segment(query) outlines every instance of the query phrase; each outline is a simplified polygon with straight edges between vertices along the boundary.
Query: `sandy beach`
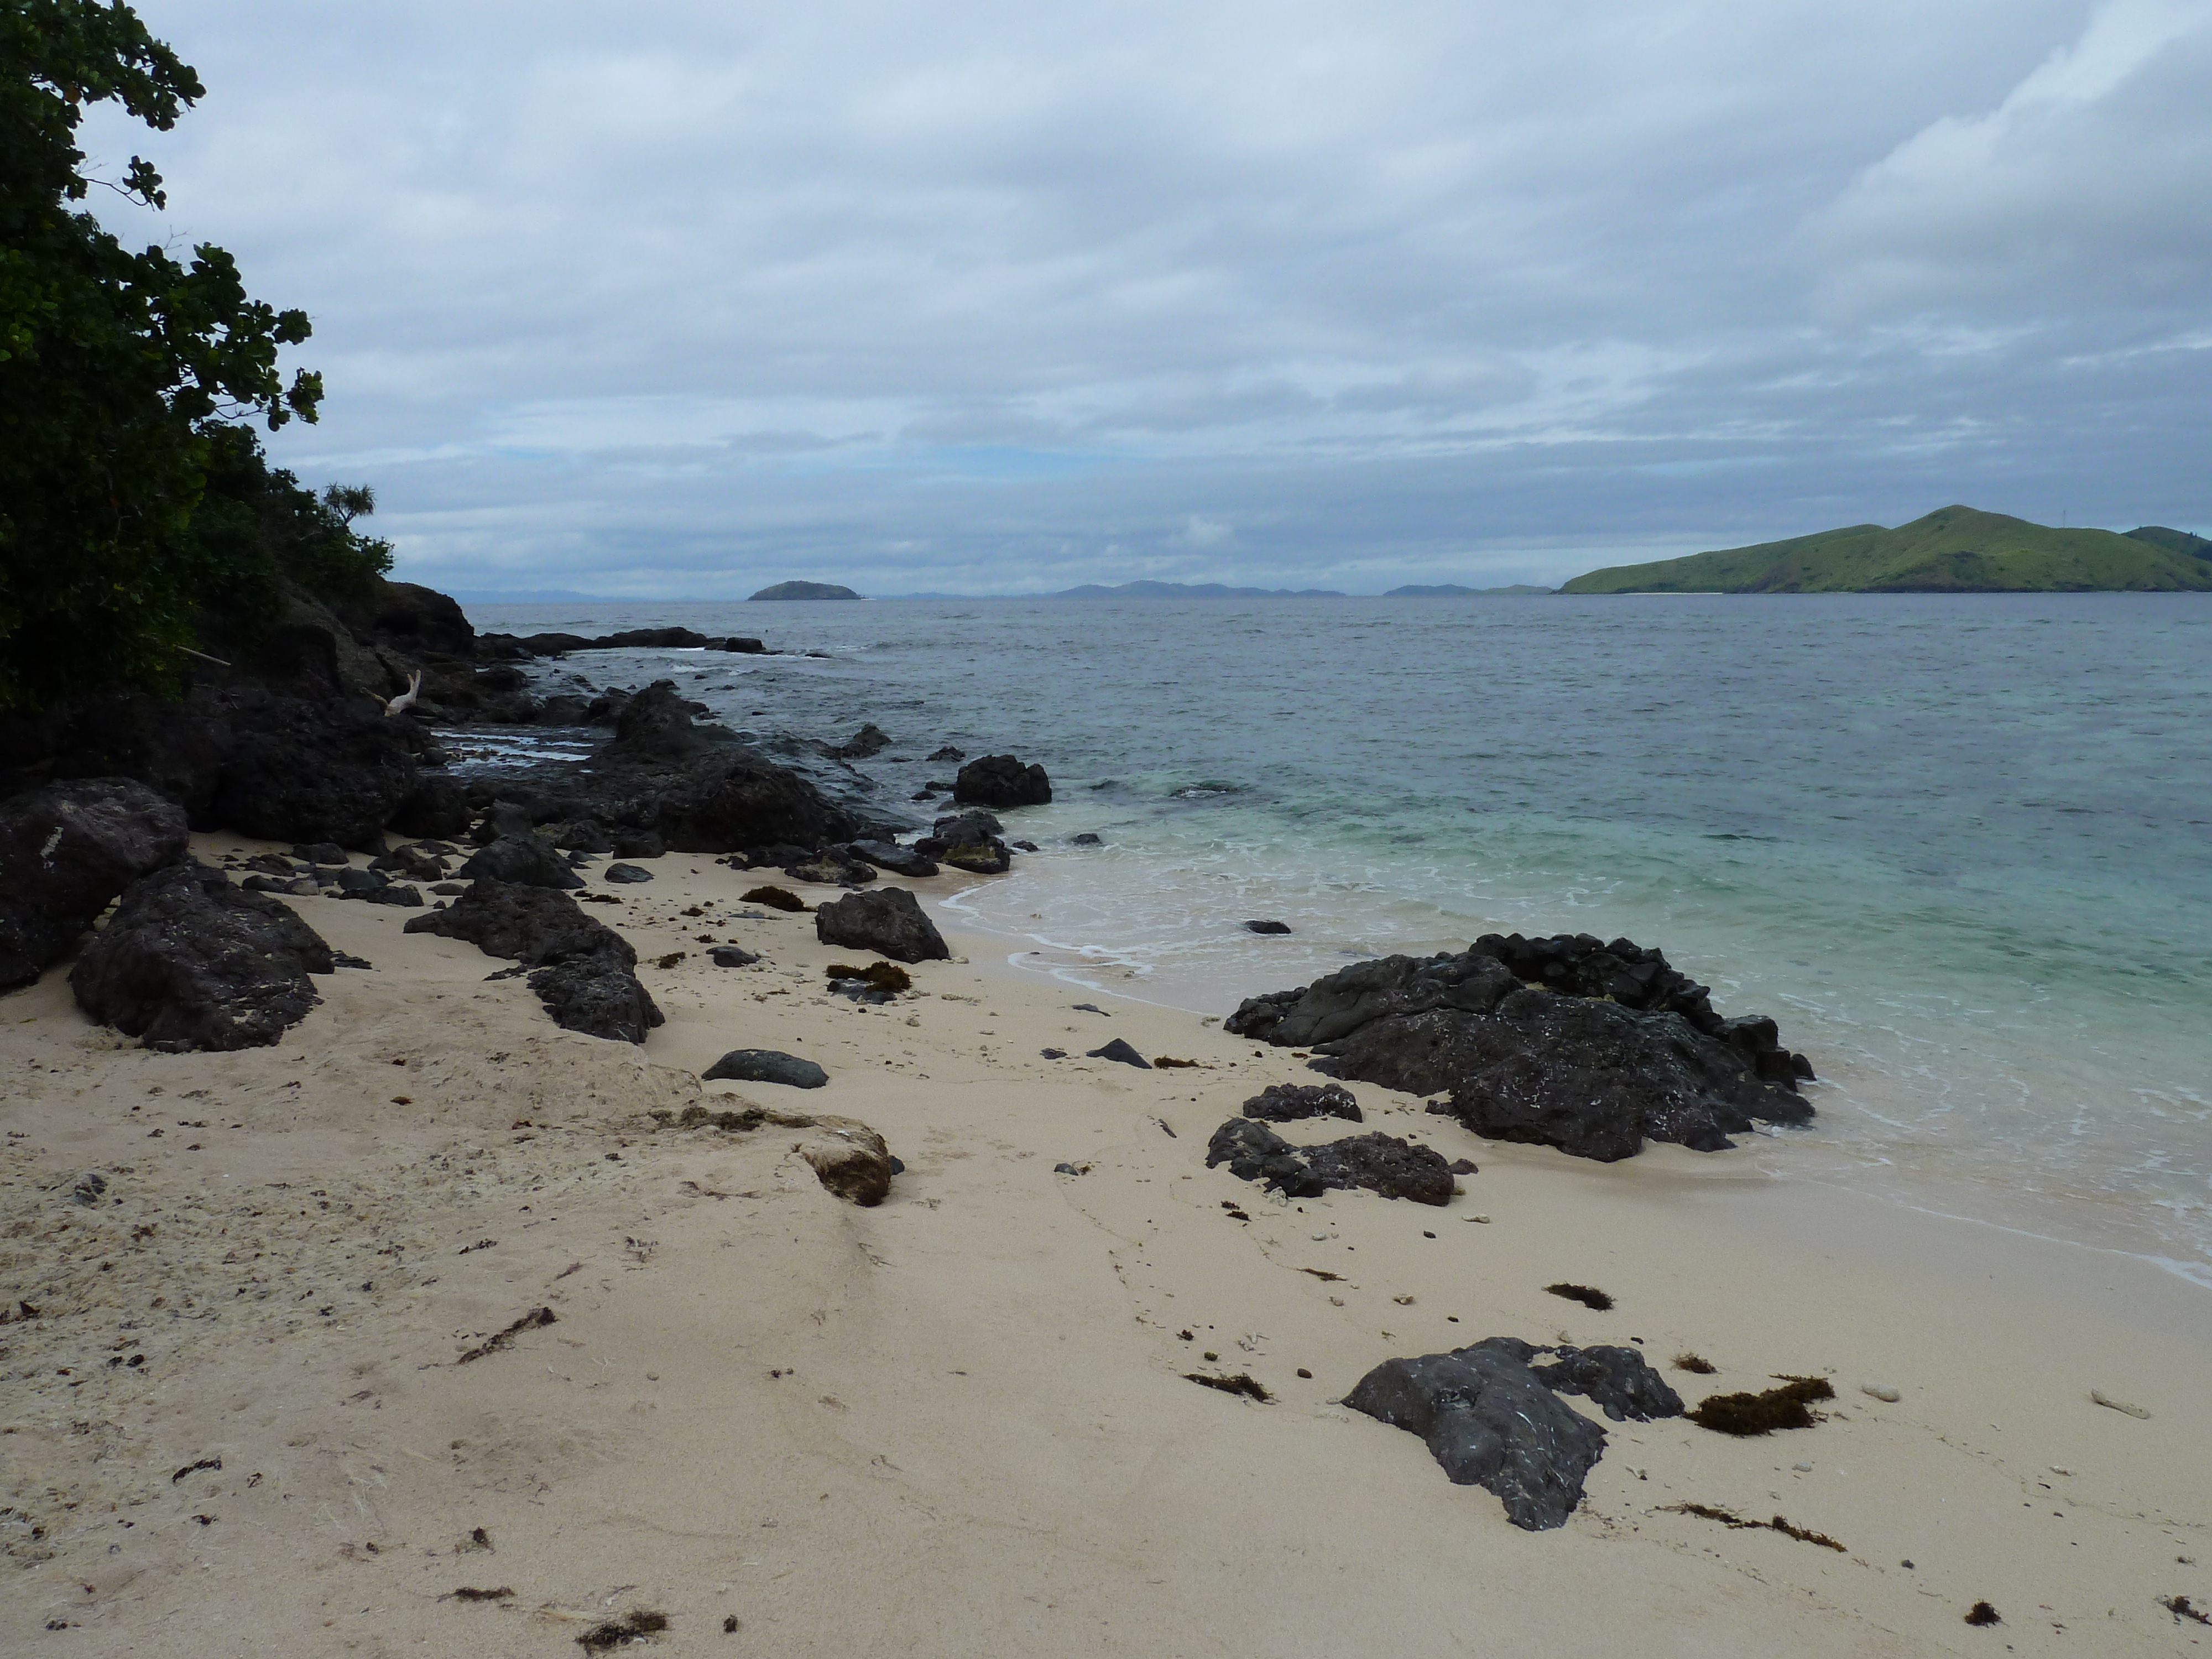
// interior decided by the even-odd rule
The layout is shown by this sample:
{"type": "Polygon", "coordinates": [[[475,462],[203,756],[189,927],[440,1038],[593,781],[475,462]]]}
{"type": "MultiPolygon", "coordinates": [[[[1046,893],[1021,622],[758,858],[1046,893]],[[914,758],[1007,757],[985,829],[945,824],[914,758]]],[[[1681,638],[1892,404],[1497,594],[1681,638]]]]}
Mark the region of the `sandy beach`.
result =
{"type": "MultiPolygon", "coordinates": [[[[557,1030],[523,982],[468,944],[400,931],[415,910],[311,897],[289,901],[333,946],[373,963],[317,981],[325,1000],[275,1047],[228,1054],[151,1054],[85,1020],[59,968],[0,1002],[6,1073],[0,1196],[0,1533],[9,1562],[0,1619],[9,1652],[551,1655],[640,1612],[638,1651],[785,1655],[2164,1655],[2212,1649],[2212,1629],[2176,1608],[2212,1606],[2212,1326],[2205,1291],[2141,1261],[1890,1207],[1667,1146],[1613,1166],[1477,1139],[1411,1097],[1353,1084],[1370,1126],[1480,1164],[1442,1209],[1352,1191],[1288,1202],[1203,1164],[1208,1134],[1266,1083],[1315,1080],[1294,1054],[1238,1041],[1201,1016],[1080,992],[1006,965],[1009,942],[946,930],[957,960],[915,967],[913,991],[878,1007],[828,994],[811,919],[742,904],[759,877],[678,853],[594,915],[624,932],[667,1021],[641,1048],[557,1030]],[[1581,1509],[1558,1531],[1519,1531],[1487,1491],[1449,1484],[1419,1440],[1338,1403],[1375,1364],[1492,1337],[1639,1346],[1687,1400],[1821,1375],[1837,1395],[1814,1428],[1737,1440],[1678,1419],[1613,1424],[1581,1509]],[[681,1127],[689,1105],[860,1119],[904,1163],[882,1206],[862,1210],[827,1192],[802,1154],[822,1128],[681,1127]],[[736,1047],[787,1049],[830,1072],[820,1091],[698,1080],[736,1047]],[[1113,1036],[1194,1066],[1146,1071],[1085,1055],[1113,1036]],[[1546,1292],[1561,1280],[1603,1288],[1617,1305],[1601,1313],[1546,1292]],[[1267,1402],[1195,1384],[1188,1374],[1254,1378],[1267,1402]],[[755,967],[713,966],[709,940],[761,952],[755,967]]],[[[1326,1120],[1282,1126],[1293,1141],[1333,1138],[1326,1120]]],[[[199,836],[205,860],[261,844],[199,836]]],[[[928,903],[969,880],[904,882],[928,903]]]]}

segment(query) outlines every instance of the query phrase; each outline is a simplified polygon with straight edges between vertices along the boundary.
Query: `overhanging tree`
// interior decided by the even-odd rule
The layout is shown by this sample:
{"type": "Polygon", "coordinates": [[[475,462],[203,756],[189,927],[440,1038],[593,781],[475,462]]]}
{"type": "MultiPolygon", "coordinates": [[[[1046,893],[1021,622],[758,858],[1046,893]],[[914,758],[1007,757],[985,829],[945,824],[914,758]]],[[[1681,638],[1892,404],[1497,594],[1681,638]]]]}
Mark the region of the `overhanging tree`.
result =
{"type": "Polygon", "coordinates": [[[131,252],[80,205],[98,185],[157,208],[166,204],[159,173],[135,155],[120,182],[90,178],[75,137],[86,109],[111,100],[153,129],[166,131],[204,91],[196,75],[124,4],[83,0],[0,0],[0,708],[40,705],[73,691],[121,684],[157,689],[173,684],[200,606],[228,591],[268,587],[266,566],[296,550],[339,587],[388,567],[388,550],[351,535],[349,520],[364,502],[318,500],[264,463],[246,422],[313,421],[323,391],[318,374],[280,375],[278,351],[309,337],[307,315],[251,299],[229,253],[204,244],[182,263],[155,246],[131,252]],[[272,487],[295,532],[275,542],[243,534],[238,497],[250,497],[265,525],[272,487]],[[199,527],[193,521],[213,473],[231,482],[199,527]]]}

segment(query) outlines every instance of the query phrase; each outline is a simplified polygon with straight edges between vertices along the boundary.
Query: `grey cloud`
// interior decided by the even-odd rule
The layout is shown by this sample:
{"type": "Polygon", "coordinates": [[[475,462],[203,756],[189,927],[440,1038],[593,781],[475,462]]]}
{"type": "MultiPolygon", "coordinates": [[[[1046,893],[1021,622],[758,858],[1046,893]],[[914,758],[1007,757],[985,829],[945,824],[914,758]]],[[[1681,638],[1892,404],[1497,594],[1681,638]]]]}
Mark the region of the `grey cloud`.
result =
{"type": "Polygon", "coordinates": [[[153,154],[170,176],[173,212],[118,226],[232,247],[258,294],[310,309],[331,396],[321,427],[281,434],[278,453],[308,473],[374,477],[407,570],[456,585],[715,594],[816,571],[875,591],[1030,589],[1146,574],[1334,585],[1566,575],[1583,564],[1918,513],[1952,499],[2081,521],[2200,523],[2212,266],[2201,209],[2212,136],[2203,0],[1973,0],[1806,9],[1728,0],[1486,3],[908,7],[844,0],[781,9],[675,3],[627,12],[579,3],[306,8],[274,0],[151,0],[148,19],[203,71],[210,97],[166,139],[97,127],[102,155],[153,154]]]}

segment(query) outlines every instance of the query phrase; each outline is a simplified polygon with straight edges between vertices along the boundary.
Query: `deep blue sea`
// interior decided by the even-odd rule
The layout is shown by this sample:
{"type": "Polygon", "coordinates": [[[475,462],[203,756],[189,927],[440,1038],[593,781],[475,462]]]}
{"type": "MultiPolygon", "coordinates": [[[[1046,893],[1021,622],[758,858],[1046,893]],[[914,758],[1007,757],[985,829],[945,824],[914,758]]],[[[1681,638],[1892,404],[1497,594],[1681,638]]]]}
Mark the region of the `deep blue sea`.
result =
{"type": "Polygon", "coordinates": [[[1751,1154],[1778,1172],[1875,1190],[1902,1202],[2148,1256],[2212,1285],[2212,595],[2053,596],[1780,596],[1212,601],[1014,601],[470,606],[479,629],[585,632],[676,623],[823,656],[669,652],[588,653],[542,668],[550,688],[672,678],[732,725],[763,735],[838,740],[872,720],[895,745],[847,778],[886,812],[927,813],[906,798],[951,768],[921,758],[942,744],[1042,763],[1057,799],[1007,821],[1045,850],[952,902],[960,921],[1000,936],[1024,969],[1208,1013],[1376,953],[1456,948],[1488,930],[1629,935],[1711,985],[1723,1012],[1768,1012],[1821,1073],[1815,1129],[1760,1140],[1751,1154]],[[1244,931],[1253,917],[1290,923],[1286,939],[1244,931]]]}

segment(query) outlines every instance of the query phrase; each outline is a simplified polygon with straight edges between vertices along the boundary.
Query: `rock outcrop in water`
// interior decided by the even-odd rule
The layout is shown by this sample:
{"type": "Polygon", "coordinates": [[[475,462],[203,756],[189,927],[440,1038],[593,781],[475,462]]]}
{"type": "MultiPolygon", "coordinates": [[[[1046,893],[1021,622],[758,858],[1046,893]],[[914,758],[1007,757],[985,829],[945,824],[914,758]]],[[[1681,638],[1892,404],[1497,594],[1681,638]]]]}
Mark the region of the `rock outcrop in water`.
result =
{"type": "Polygon", "coordinates": [[[1711,1007],[1709,990],[1674,969],[1661,954],[1622,939],[1607,945],[1586,934],[1535,939],[1487,934],[1464,952],[1425,959],[1395,957],[1355,964],[1298,989],[1248,999],[1224,1024],[1229,1031],[1278,1045],[1313,1049],[1317,1071],[1412,1092],[1449,1091],[1449,1113],[1486,1137],[1553,1146],[1575,1155],[1608,1162],[1634,1155],[1648,1139],[1719,1151],[1757,1122],[1804,1123],[1814,1113],[1796,1087],[1812,1068],[1781,1046],[1771,1019],[1724,1019],[1711,1007]]]}

